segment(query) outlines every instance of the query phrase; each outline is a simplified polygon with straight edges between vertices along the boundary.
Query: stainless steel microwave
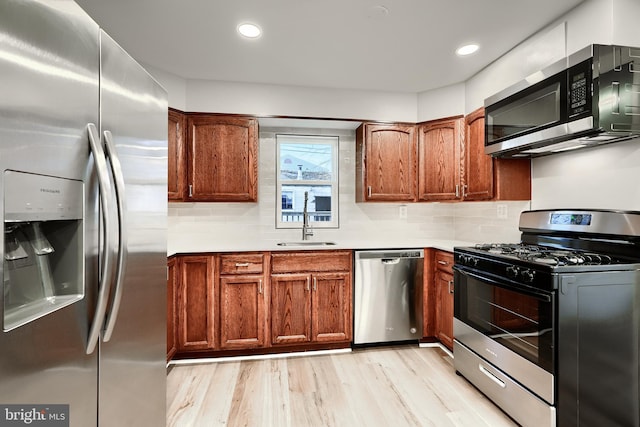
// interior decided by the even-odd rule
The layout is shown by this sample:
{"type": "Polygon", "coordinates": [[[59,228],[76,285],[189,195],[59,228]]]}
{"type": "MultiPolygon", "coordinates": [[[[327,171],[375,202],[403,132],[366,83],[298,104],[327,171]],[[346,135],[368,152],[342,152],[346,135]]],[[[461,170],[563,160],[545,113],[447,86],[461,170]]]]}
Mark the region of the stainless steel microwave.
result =
{"type": "Polygon", "coordinates": [[[640,136],[640,48],[626,46],[594,45],[589,46],[485,100],[485,153],[497,157],[511,158],[540,156],[624,140],[640,136]]]}

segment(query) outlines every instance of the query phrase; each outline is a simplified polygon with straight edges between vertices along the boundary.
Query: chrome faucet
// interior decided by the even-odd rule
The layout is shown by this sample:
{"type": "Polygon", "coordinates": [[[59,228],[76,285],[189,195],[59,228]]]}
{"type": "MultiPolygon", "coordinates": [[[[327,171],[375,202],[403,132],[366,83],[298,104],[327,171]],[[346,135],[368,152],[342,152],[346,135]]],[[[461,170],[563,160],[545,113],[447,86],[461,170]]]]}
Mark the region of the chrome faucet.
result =
{"type": "Polygon", "coordinates": [[[302,240],[308,240],[308,237],[313,236],[313,231],[309,222],[307,205],[308,203],[308,193],[309,192],[305,191],[304,196],[303,222],[302,233],[302,240]]]}

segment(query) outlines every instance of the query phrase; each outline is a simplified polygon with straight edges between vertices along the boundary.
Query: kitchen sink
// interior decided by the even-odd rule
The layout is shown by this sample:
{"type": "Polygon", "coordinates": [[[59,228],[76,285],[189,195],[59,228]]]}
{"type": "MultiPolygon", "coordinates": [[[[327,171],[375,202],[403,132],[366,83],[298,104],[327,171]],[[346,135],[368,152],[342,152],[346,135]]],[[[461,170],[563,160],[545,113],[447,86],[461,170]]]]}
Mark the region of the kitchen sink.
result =
{"type": "Polygon", "coordinates": [[[280,242],[276,244],[279,246],[332,246],[337,244],[335,242],[327,241],[293,241],[291,242],[280,242]]]}

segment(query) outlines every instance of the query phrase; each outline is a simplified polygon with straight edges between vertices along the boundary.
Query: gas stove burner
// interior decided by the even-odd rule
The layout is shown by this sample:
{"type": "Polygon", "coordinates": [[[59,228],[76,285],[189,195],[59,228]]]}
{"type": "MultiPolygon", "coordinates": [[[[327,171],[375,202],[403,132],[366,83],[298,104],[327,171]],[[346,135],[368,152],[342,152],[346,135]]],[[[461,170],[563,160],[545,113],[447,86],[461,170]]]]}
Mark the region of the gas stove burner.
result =
{"type": "Polygon", "coordinates": [[[553,266],[603,265],[616,263],[615,259],[608,255],[589,252],[585,252],[568,249],[546,247],[541,245],[537,245],[518,243],[490,243],[486,244],[477,244],[474,248],[495,255],[513,257],[526,261],[536,263],[553,266]]]}

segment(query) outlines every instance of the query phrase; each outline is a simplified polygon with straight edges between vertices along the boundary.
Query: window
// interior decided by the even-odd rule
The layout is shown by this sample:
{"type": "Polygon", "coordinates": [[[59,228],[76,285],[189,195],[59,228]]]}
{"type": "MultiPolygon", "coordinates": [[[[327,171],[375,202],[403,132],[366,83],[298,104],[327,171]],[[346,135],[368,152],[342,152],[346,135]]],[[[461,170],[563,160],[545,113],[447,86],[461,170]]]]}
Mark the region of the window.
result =
{"type": "Polygon", "coordinates": [[[280,134],[276,136],[277,154],[277,164],[279,168],[277,175],[277,199],[281,201],[277,204],[276,222],[277,228],[298,228],[302,227],[306,194],[308,221],[314,228],[338,228],[338,144],[339,138],[335,136],[322,136],[288,135],[280,134]]]}

